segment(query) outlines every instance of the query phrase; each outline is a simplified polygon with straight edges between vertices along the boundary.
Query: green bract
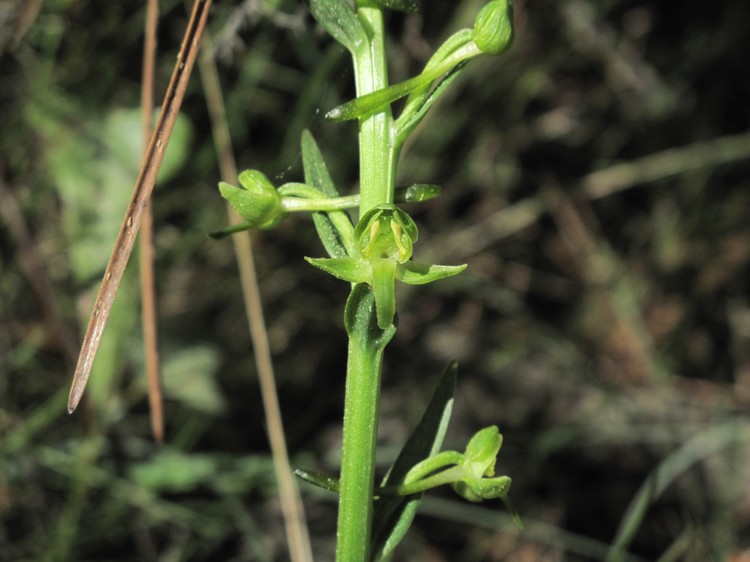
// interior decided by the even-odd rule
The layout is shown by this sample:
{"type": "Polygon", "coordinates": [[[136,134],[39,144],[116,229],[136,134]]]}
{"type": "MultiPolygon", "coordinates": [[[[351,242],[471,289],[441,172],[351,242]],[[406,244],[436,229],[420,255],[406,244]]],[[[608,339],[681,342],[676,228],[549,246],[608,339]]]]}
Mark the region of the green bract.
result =
{"type": "Polygon", "coordinates": [[[248,170],[241,173],[238,178],[242,188],[223,182],[218,183],[221,194],[238,214],[248,221],[246,227],[271,228],[280,222],[286,215],[283,208],[281,196],[265,175],[256,170],[248,170]]]}
{"type": "MultiPolygon", "coordinates": [[[[339,106],[328,112],[327,118],[334,121],[341,121],[358,118],[363,118],[379,110],[404,96],[410,96],[399,120],[405,125],[404,121],[412,121],[413,117],[418,114],[420,119],[442,92],[441,84],[449,82],[467,61],[481,54],[500,55],[511,45],[513,37],[513,12],[511,0],[492,0],[480,10],[473,29],[463,29],[450,36],[431,58],[421,74],[397,84],[366,94],[339,106]]],[[[411,123],[409,131],[417,124],[411,123]]],[[[408,3],[400,0],[399,4],[408,3]]]]}
{"type": "Polygon", "coordinates": [[[369,211],[359,220],[354,232],[358,255],[350,257],[326,258],[305,258],[309,263],[338,278],[353,283],[367,283],[372,287],[376,303],[378,324],[381,329],[385,329],[392,324],[395,313],[395,279],[410,284],[424,284],[440,279],[458,274],[465,269],[467,265],[449,266],[415,263],[410,261],[413,245],[418,236],[417,226],[406,212],[390,204],[383,204],[369,211]]]}
{"type": "Polygon", "coordinates": [[[361,23],[357,18],[353,9],[346,0],[310,0],[310,9],[314,17],[329,34],[353,54],[367,43],[367,36],[361,23]]]}

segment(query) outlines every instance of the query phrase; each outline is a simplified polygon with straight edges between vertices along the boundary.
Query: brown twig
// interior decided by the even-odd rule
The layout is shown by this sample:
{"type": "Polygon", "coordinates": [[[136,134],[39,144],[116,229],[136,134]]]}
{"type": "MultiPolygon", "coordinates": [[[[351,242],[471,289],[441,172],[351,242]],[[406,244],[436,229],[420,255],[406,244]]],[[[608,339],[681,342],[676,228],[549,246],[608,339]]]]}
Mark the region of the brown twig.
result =
{"type": "Polygon", "coordinates": [[[81,400],[111,308],[128,261],[160,168],[187,86],[195,61],[212,0],[196,0],[165,97],[160,115],[146,152],[139,176],[113,251],[105,271],[81,348],[68,401],[68,411],[72,414],[81,400]]]}

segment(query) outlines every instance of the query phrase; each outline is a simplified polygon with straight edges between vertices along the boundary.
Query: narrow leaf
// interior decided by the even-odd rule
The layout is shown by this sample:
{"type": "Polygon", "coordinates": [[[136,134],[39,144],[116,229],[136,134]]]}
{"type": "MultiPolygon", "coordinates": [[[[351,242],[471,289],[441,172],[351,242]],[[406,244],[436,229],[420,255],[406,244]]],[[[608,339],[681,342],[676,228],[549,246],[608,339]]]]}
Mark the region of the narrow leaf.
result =
{"type": "Polygon", "coordinates": [[[408,101],[403,112],[395,122],[395,142],[397,146],[402,145],[410,133],[414,130],[437,100],[445,91],[448,87],[458,76],[465,67],[467,60],[455,66],[426,96],[419,98],[419,105],[409,105],[408,101]]]}
{"type": "Polygon", "coordinates": [[[313,213],[313,219],[319,236],[328,254],[333,258],[343,258],[354,255],[354,228],[347,214],[342,211],[336,211],[327,213],[319,212],[313,213]]]}
{"type": "Polygon", "coordinates": [[[344,121],[367,116],[420,88],[428,87],[432,81],[445,71],[440,72],[433,72],[426,74],[421,74],[405,81],[354,99],[335,108],[326,114],[326,118],[332,121],[344,121]]]}
{"type": "MultiPolygon", "coordinates": [[[[457,362],[451,362],[442,374],[431,399],[419,423],[403,448],[384,481],[382,486],[395,486],[399,484],[414,465],[425,458],[437,454],[442,445],[452,410],[457,371],[457,362]]],[[[376,501],[373,528],[373,560],[380,560],[388,556],[404,536],[411,524],[421,500],[422,494],[405,496],[383,496],[376,501]]]]}
{"type": "MultiPolygon", "coordinates": [[[[472,49],[472,29],[461,29],[450,36],[435,52],[428,61],[423,70],[423,74],[436,68],[444,67],[446,60],[454,60],[457,54],[461,55],[467,48],[472,49]]],[[[404,113],[408,113],[410,108],[419,106],[426,92],[417,90],[411,94],[406,103],[404,113]]],[[[462,60],[466,60],[466,57],[458,57],[462,60]]],[[[454,65],[461,61],[455,60],[454,65]]]]}
{"type": "Polygon", "coordinates": [[[413,103],[415,99],[427,95],[427,90],[435,79],[448,72],[457,65],[481,53],[478,48],[471,40],[471,30],[462,30],[453,35],[432,57],[421,74],[405,81],[356,98],[337,107],[326,114],[326,118],[333,121],[344,121],[367,116],[381,109],[387,105],[407,95],[412,95],[416,98],[410,98],[408,103],[413,103]]]}
{"type": "MultiPolygon", "coordinates": [[[[347,214],[341,210],[327,213],[317,212],[313,214],[313,220],[320,238],[328,254],[333,258],[343,258],[354,254],[353,239],[353,226],[347,214]]],[[[321,152],[313,136],[308,130],[304,130],[301,139],[301,144],[305,182],[315,187],[330,197],[338,197],[339,193],[333,182],[321,152]]]]}
{"type": "Polygon", "coordinates": [[[333,182],[322,154],[314,138],[309,130],[305,129],[301,136],[301,146],[305,183],[317,188],[329,197],[339,197],[340,195],[333,182]]]}
{"type": "Polygon", "coordinates": [[[353,9],[346,0],[311,0],[310,7],[313,16],[318,22],[334,39],[353,53],[367,43],[367,36],[353,9]]]}
{"type": "Polygon", "coordinates": [[[294,473],[297,477],[306,482],[314,485],[323,489],[337,493],[339,492],[340,484],[339,480],[330,476],[312,471],[296,468],[294,473]]]}

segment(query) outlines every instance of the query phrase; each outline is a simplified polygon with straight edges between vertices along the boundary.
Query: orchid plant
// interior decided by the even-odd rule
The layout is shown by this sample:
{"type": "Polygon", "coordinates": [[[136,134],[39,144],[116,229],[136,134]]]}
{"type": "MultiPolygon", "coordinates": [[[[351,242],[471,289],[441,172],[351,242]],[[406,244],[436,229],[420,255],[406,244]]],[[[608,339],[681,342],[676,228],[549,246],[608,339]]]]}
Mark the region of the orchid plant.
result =
{"type": "Polygon", "coordinates": [[[353,7],[347,0],[310,0],[309,7],[317,22],[352,55],[358,97],[330,111],[326,116],[330,121],[359,120],[360,190],[358,194],[339,195],[321,153],[310,132],[303,132],[301,144],[305,181],[276,186],[258,169],[240,173],[237,186],[219,183],[220,193],[246,221],[216,234],[222,236],[247,228],[272,228],[291,213],[310,212],[328,257],[305,258],[310,264],[352,285],[344,312],[345,326],[349,338],[341,471],[339,479],[302,470],[296,472],[301,479],[339,494],[337,561],[355,562],[387,558],[409,528],[424,490],[447,484],[470,502],[499,498],[507,502],[511,479],[493,474],[503,438],[495,425],[481,430],[471,438],[464,453],[440,450],[452,407],[457,364],[451,363],[440,378],[427,410],[382,483],[375,485],[375,445],[382,360],[385,348],[397,331],[395,281],[416,285],[429,283],[461,273],[467,265],[436,265],[411,260],[418,237],[417,224],[398,204],[423,201],[439,195],[439,187],[427,183],[396,189],[395,177],[402,146],[435,102],[472,58],[485,54],[500,55],[510,46],[513,37],[512,8],[509,0],[492,0],[479,11],[473,28],[456,31],[438,48],[419,75],[398,84],[388,85],[383,9],[411,12],[420,10],[420,0],[355,0],[353,7]],[[393,117],[392,102],[407,98],[398,117],[393,117]],[[356,209],[360,218],[354,223],[349,216],[356,209]]]}

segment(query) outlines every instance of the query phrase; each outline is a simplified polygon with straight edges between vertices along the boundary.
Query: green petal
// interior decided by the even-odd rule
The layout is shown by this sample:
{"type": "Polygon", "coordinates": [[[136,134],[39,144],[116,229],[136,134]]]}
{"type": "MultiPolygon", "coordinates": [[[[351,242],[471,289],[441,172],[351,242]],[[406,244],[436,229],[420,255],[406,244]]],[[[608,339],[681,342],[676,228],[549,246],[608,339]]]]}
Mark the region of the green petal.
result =
{"type": "Polygon", "coordinates": [[[417,285],[429,283],[438,280],[456,275],[464,270],[468,265],[464,264],[456,266],[439,265],[418,263],[410,261],[399,265],[396,271],[396,278],[405,283],[413,285],[417,285]]]}
{"type": "Polygon", "coordinates": [[[394,260],[388,259],[370,260],[372,271],[372,279],[371,283],[376,303],[378,325],[381,329],[385,329],[393,324],[395,312],[395,271],[397,264],[394,260]]]}

